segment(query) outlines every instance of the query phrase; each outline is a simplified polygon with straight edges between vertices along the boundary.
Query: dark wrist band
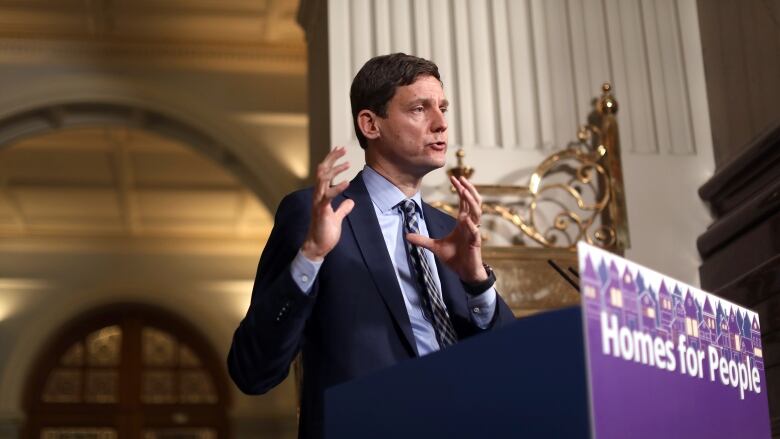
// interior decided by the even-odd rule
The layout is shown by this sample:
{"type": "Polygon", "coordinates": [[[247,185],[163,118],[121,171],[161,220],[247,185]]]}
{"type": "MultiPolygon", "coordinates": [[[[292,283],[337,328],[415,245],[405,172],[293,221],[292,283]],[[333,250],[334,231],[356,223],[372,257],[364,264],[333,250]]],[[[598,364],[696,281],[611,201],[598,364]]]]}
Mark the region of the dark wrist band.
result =
{"type": "Polygon", "coordinates": [[[483,266],[488,276],[486,280],[476,284],[470,284],[462,281],[462,283],[467,293],[475,296],[483,293],[495,284],[496,281],[496,277],[492,268],[488,265],[483,263],[483,266]]]}

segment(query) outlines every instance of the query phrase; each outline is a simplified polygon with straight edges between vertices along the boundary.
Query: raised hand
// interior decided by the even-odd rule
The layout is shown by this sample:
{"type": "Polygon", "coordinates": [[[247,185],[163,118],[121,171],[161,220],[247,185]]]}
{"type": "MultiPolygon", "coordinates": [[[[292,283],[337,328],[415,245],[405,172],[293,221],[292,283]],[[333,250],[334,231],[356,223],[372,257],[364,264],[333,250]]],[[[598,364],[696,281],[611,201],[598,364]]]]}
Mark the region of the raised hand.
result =
{"type": "Polygon", "coordinates": [[[304,256],[313,261],[321,261],[338,243],[341,234],[342,220],[350,213],[354,206],[354,201],[350,199],[345,200],[334,210],[331,204],[333,199],[347,188],[349,182],[345,181],[334,186],[330,186],[333,178],[349,168],[349,164],[345,162],[337,165],[336,161],[346,154],[346,149],[342,147],[335,147],[317,167],[317,178],[314,187],[311,220],[306,238],[301,249],[304,256]]]}
{"type": "Polygon", "coordinates": [[[441,239],[433,239],[417,234],[407,234],[406,239],[413,244],[428,249],[450,268],[457,273],[462,281],[469,284],[476,284],[487,280],[488,275],[482,264],[481,247],[481,236],[479,228],[482,213],[481,208],[482,199],[474,186],[464,176],[459,179],[450,176],[450,180],[459,197],[459,211],[455,228],[450,234],[441,239]]]}

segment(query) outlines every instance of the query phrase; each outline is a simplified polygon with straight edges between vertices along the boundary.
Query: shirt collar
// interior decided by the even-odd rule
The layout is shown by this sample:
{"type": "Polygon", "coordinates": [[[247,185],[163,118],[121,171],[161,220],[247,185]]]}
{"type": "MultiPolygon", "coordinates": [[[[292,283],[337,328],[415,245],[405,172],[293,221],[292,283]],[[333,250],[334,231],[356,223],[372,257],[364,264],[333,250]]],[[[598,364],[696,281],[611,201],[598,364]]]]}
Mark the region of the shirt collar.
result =
{"type": "MultiPolygon", "coordinates": [[[[407,198],[403,192],[383,176],[375,171],[369,165],[364,165],[362,177],[370,197],[375,206],[384,214],[388,213],[398,205],[402,201],[407,198]]],[[[422,211],[421,206],[421,195],[419,190],[410,198],[415,202],[418,213],[422,211]]]]}

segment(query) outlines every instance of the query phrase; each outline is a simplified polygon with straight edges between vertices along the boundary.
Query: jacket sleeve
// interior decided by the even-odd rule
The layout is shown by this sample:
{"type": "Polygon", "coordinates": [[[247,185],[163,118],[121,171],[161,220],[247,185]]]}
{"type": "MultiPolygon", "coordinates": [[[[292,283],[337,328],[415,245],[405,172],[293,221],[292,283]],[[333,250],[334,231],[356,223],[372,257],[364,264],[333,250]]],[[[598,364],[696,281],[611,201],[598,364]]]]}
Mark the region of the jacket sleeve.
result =
{"type": "Polygon", "coordinates": [[[516,319],[510,307],[506,303],[501,296],[497,290],[497,300],[495,314],[493,319],[493,323],[491,324],[491,328],[500,327],[511,323],[515,321],[516,319]]]}
{"type": "Polygon", "coordinates": [[[284,198],[278,207],[272,231],[261,256],[253,288],[249,309],[234,334],[227,361],[229,374],[240,390],[249,394],[263,394],[278,384],[288,375],[290,365],[299,350],[307,320],[311,313],[317,294],[317,281],[309,294],[304,294],[295,283],[291,276],[290,265],[303,242],[310,221],[311,191],[299,191],[284,198]]]}
{"type": "Polygon", "coordinates": [[[481,328],[471,318],[469,321],[469,329],[466,333],[466,336],[496,329],[514,322],[516,319],[511,309],[502,298],[497,289],[496,291],[496,303],[493,316],[487,327],[481,328]]]}

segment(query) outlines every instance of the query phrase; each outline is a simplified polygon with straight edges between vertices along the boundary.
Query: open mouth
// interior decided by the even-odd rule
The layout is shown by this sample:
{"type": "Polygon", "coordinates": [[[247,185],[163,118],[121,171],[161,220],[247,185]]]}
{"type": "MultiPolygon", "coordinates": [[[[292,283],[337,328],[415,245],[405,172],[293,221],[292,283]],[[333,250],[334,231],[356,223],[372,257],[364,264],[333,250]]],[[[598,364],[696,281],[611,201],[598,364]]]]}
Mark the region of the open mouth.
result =
{"type": "Polygon", "coordinates": [[[433,142],[428,144],[427,146],[440,151],[446,150],[447,146],[447,143],[443,141],[438,141],[440,142],[433,142]]]}

